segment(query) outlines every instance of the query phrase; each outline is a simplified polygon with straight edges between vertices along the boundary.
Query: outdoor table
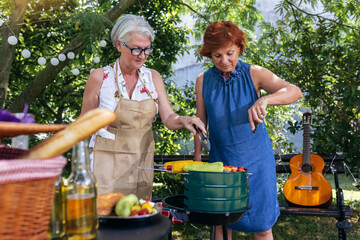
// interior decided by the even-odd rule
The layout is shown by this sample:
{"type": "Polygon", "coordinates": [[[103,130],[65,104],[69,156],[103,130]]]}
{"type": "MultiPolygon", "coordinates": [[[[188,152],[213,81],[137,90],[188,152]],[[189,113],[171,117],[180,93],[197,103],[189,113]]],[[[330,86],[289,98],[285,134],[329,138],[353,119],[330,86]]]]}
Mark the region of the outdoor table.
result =
{"type": "Polygon", "coordinates": [[[165,216],[161,214],[157,214],[159,215],[153,217],[149,220],[140,222],[125,224],[118,225],[104,226],[100,223],[97,233],[96,240],[106,240],[123,239],[130,240],[134,239],[149,240],[157,240],[162,239],[166,236],[171,232],[172,226],[171,221],[165,216]]]}

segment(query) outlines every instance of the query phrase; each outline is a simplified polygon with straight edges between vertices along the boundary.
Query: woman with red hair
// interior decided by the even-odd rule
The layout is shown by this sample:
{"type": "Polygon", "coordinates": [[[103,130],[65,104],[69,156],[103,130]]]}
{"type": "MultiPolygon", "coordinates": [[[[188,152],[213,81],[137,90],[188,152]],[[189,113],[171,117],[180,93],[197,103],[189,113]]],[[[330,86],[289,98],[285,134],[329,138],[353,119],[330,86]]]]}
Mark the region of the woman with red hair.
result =
{"type": "MultiPolygon", "coordinates": [[[[247,168],[252,175],[249,176],[249,203],[251,207],[238,222],[228,225],[228,234],[231,240],[231,230],[243,232],[254,233],[254,239],[273,239],[272,228],[280,214],[277,198],[276,174],[274,154],[264,121],[267,113],[266,109],[268,105],[285,105],[293,103],[302,97],[302,92],[298,87],[285,81],[266,68],[246,63],[238,58],[243,53],[246,47],[246,34],[230,21],[221,21],[210,24],[206,29],[203,40],[203,47],[198,51],[201,55],[212,59],[214,66],[197,77],[196,86],[197,115],[204,123],[208,123],[208,129],[211,145],[211,150],[209,154],[210,162],[222,161],[226,165],[235,166],[247,168]],[[270,94],[261,96],[261,89],[270,94]]],[[[196,137],[194,160],[201,160],[201,143],[196,137]]],[[[222,229],[220,225],[216,230],[216,239],[222,239],[222,229]]]]}

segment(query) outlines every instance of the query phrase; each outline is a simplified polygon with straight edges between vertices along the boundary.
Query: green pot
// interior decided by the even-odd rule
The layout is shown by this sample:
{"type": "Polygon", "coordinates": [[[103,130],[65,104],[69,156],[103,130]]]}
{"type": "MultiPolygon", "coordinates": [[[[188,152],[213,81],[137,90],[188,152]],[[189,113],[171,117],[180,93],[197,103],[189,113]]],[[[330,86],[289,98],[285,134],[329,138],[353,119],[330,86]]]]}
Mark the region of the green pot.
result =
{"type": "Polygon", "coordinates": [[[249,195],[247,171],[241,172],[206,172],[190,171],[188,175],[185,176],[184,191],[185,198],[184,203],[186,209],[195,211],[218,212],[240,211],[248,208],[249,201],[248,197],[249,195]]]}

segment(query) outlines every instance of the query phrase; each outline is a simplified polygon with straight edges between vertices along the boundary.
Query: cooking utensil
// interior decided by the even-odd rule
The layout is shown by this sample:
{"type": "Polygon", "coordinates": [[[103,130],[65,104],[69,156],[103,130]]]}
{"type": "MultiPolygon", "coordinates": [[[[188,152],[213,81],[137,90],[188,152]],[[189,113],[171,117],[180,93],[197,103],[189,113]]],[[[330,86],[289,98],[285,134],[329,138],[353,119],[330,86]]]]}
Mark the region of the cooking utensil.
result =
{"type": "Polygon", "coordinates": [[[207,151],[210,151],[211,147],[210,142],[206,135],[196,126],[194,124],[194,127],[196,131],[198,134],[199,138],[201,142],[202,147],[207,151]]]}
{"type": "Polygon", "coordinates": [[[173,216],[182,221],[192,223],[203,224],[213,226],[230,224],[238,221],[246,211],[252,207],[248,206],[244,210],[234,211],[224,211],[220,212],[204,211],[198,211],[188,210],[186,205],[184,203],[185,195],[177,195],[173,196],[168,196],[161,200],[166,205],[163,209],[171,212],[173,216]]]}
{"type": "Polygon", "coordinates": [[[227,234],[226,225],[237,222],[250,207],[251,206],[247,206],[247,208],[240,211],[226,211],[222,212],[200,211],[191,211],[186,209],[186,205],[184,203],[185,195],[176,195],[172,196],[165,197],[162,201],[166,206],[162,209],[172,212],[171,213],[174,217],[185,222],[191,223],[202,224],[213,226],[222,225],[223,231],[223,239],[227,239],[227,234]]]}
{"type": "Polygon", "coordinates": [[[184,194],[185,196],[184,203],[189,210],[202,211],[221,212],[225,210],[228,211],[241,211],[247,208],[249,201],[248,178],[247,170],[240,172],[207,172],[189,171],[189,173],[184,179],[184,194]]]}
{"type": "Polygon", "coordinates": [[[137,167],[137,169],[149,170],[158,171],[171,173],[176,174],[181,174],[186,175],[189,173],[177,173],[170,171],[172,170],[167,170],[159,168],[151,168],[137,167]]]}

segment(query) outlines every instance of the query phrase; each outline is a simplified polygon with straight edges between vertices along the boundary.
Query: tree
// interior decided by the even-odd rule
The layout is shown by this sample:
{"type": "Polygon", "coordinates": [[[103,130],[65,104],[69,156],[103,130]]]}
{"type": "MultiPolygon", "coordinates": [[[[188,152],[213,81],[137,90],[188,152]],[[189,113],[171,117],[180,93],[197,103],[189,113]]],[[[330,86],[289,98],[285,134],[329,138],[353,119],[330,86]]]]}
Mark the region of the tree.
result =
{"type": "MultiPolygon", "coordinates": [[[[360,57],[359,18],[360,5],[358,1],[352,1],[332,0],[328,1],[312,0],[288,0],[280,1],[276,8],[281,18],[275,26],[265,22],[253,6],[254,1],[229,1],[198,1],[193,6],[194,16],[198,19],[196,27],[199,40],[209,22],[228,19],[238,24],[246,33],[248,37],[248,45],[243,57],[244,61],[266,67],[284,79],[300,87],[305,94],[303,102],[297,106],[311,111],[313,115],[312,151],[321,154],[343,152],[347,160],[354,165],[360,166],[359,157],[360,153],[359,112],[360,93],[359,80],[360,57]],[[254,26],[261,28],[261,36],[258,41],[254,36],[254,26]]],[[[291,110],[294,114],[299,110],[292,107],[268,106],[269,114],[267,118],[267,126],[275,149],[280,149],[280,153],[294,150],[291,145],[287,144],[283,135],[284,121],[289,123],[289,129],[293,132],[301,130],[302,123],[296,121],[288,114],[291,110]],[[284,143],[279,145],[279,141],[284,143]]]]}
{"type": "MultiPolygon", "coordinates": [[[[86,47],[96,39],[96,37],[103,33],[105,28],[111,26],[111,21],[115,21],[135,0],[129,0],[127,1],[122,1],[113,7],[107,14],[106,18],[94,13],[93,11],[86,10],[76,15],[79,20],[82,32],[75,32],[70,30],[66,33],[72,33],[74,34],[69,36],[76,36],[61,50],[55,46],[53,51],[48,49],[49,45],[54,44],[49,38],[41,39],[45,41],[45,47],[44,52],[50,54],[54,52],[60,54],[66,54],[71,51],[76,55],[82,53],[86,47]]],[[[21,111],[25,103],[30,103],[35,100],[44,89],[48,86],[64,67],[69,64],[70,60],[67,59],[56,66],[54,66],[49,62],[45,68],[37,74],[35,78],[31,81],[17,98],[16,97],[9,107],[9,111],[16,112],[21,111]]],[[[45,34],[52,28],[52,32],[57,36],[62,35],[54,31],[65,30],[61,23],[61,20],[64,16],[61,11],[65,3],[63,1],[57,2],[56,1],[51,4],[46,5],[41,2],[34,3],[33,9],[42,8],[49,13],[46,15],[47,21],[42,22],[37,26],[36,30],[45,34]],[[54,11],[55,15],[49,15],[53,11],[54,11]],[[56,23],[48,25],[50,21],[56,23]]],[[[72,11],[79,10],[80,5],[72,1],[70,1],[67,6],[68,6],[67,10],[72,11]]],[[[24,29],[24,35],[28,35],[30,40],[32,38],[31,34],[34,34],[34,28],[30,27],[24,29]]],[[[28,19],[32,22],[39,17],[39,12],[36,14],[29,14],[28,19]]],[[[69,40],[69,39],[65,37],[63,39],[66,44],[69,40]]],[[[7,46],[5,43],[4,48],[7,46]]]]}
{"type": "MultiPolygon", "coordinates": [[[[55,2],[50,6],[41,1],[30,4],[24,20],[29,23],[24,25],[19,34],[20,42],[17,46],[15,58],[11,69],[8,99],[7,98],[5,106],[13,112],[22,111],[24,103],[31,103],[30,110],[36,118],[36,122],[51,123],[68,123],[73,121],[80,113],[83,90],[86,80],[91,68],[104,66],[115,61],[118,56],[112,45],[108,44],[102,49],[99,44],[100,39],[111,43],[109,35],[112,25],[111,21],[115,21],[122,13],[132,13],[144,16],[157,33],[154,44],[155,50],[146,63],[148,67],[158,70],[163,76],[165,82],[168,86],[173,86],[172,82],[167,82],[166,78],[173,74],[172,65],[176,60],[177,55],[181,55],[185,49],[187,28],[177,26],[180,21],[179,15],[176,13],[180,10],[178,5],[174,5],[169,1],[139,1],[135,4],[129,5],[134,1],[123,1],[119,3],[109,0],[100,2],[95,6],[93,2],[80,4],[76,1],[62,2],[55,2]],[[67,59],[55,67],[49,62],[45,68],[36,63],[38,56],[47,56],[48,62],[52,57],[56,57],[61,53],[66,54],[71,51],[77,55],[73,60],[67,59]],[[20,51],[30,46],[32,54],[36,56],[26,60],[21,56],[20,51]],[[79,69],[81,74],[76,76],[70,73],[75,67],[79,69]],[[99,56],[102,61],[97,64],[93,64],[94,56],[99,56]],[[22,78],[18,77],[21,72],[22,78]],[[108,12],[104,17],[104,12],[108,12]]],[[[186,140],[191,136],[189,131],[179,131],[177,136],[167,129],[157,120],[154,126],[159,126],[158,132],[165,136],[158,145],[158,151],[162,153],[174,153],[178,147],[174,144],[179,136],[186,140]]],[[[170,92],[177,97],[171,100],[174,105],[178,102],[186,102],[178,98],[186,97],[178,88],[171,87],[170,92]]],[[[179,109],[179,112],[190,112],[186,109],[179,109]]]]}
{"type": "Polygon", "coordinates": [[[2,39],[0,51],[0,56],[8,56],[6,57],[1,57],[0,60],[0,107],[3,107],[6,97],[7,90],[8,86],[8,81],[13,60],[14,59],[16,46],[8,44],[8,39],[10,36],[14,36],[18,37],[20,30],[20,25],[23,23],[27,5],[30,0],[15,0],[13,1],[3,1],[0,3],[1,9],[9,9],[11,4],[12,11],[2,11],[1,18],[7,15],[10,16],[8,23],[0,28],[1,38],[2,39]]]}
{"type": "Polygon", "coordinates": [[[325,1],[295,1],[283,0],[277,7],[278,13],[283,17],[273,26],[266,23],[262,23],[263,34],[256,48],[251,49],[251,53],[260,62],[275,72],[280,72],[282,77],[291,81],[301,88],[305,94],[304,100],[313,115],[312,151],[321,154],[343,152],[347,160],[356,166],[360,168],[360,134],[359,129],[360,75],[360,43],[359,32],[360,24],[359,20],[360,6],[359,1],[341,1],[337,0],[325,1]]]}

